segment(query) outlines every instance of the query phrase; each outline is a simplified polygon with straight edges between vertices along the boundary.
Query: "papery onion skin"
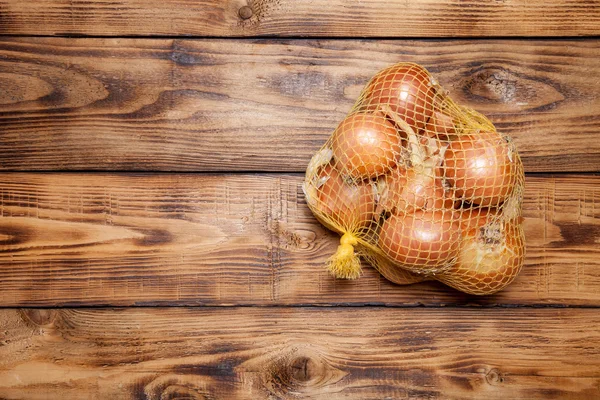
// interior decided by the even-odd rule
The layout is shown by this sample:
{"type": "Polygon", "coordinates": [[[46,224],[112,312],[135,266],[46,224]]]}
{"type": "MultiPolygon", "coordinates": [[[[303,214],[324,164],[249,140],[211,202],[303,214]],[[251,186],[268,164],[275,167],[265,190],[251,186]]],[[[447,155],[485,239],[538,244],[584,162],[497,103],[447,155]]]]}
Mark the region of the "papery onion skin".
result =
{"type": "Polygon", "coordinates": [[[363,92],[364,96],[363,102],[366,107],[381,105],[387,105],[394,112],[408,123],[416,131],[424,129],[425,125],[433,111],[433,100],[435,93],[429,73],[422,67],[414,64],[405,64],[400,66],[395,66],[382,70],[371,80],[363,92]]]}
{"type": "Polygon", "coordinates": [[[355,230],[369,225],[373,221],[375,202],[375,197],[373,188],[370,183],[361,182],[353,183],[347,182],[337,170],[330,165],[327,165],[320,171],[318,180],[325,181],[317,190],[317,198],[316,207],[319,213],[332,221],[339,226],[347,230],[355,230]]]}
{"type": "Polygon", "coordinates": [[[466,233],[461,242],[458,258],[456,264],[435,278],[450,286],[469,294],[484,295],[491,294],[501,290],[511,283],[520,271],[523,265],[525,254],[523,228],[512,221],[507,223],[493,223],[466,233]],[[498,231],[486,234],[486,230],[493,230],[498,228],[498,231]]]}
{"type": "Polygon", "coordinates": [[[333,134],[332,142],[333,156],[337,166],[346,173],[357,179],[370,179],[386,173],[395,166],[400,157],[401,147],[401,140],[393,124],[380,114],[359,113],[351,115],[343,120],[333,134]]]}
{"type": "Polygon", "coordinates": [[[482,227],[490,222],[499,218],[498,210],[494,208],[476,207],[469,207],[471,208],[460,209],[461,217],[461,227],[464,232],[468,232],[482,227]]]}
{"type": "Polygon", "coordinates": [[[385,278],[398,285],[407,285],[428,280],[432,280],[433,278],[426,274],[421,274],[409,271],[399,266],[388,259],[384,256],[376,253],[370,254],[367,253],[364,257],[366,261],[377,269],[385,278]]]}
{"type": "Polygon", "coordinates": [[[427,123],[425,129],[425,136],[434,137],[442,141],[448,141],[455,138],[456,132],[454,121],[452,117],[436,109],[432,114],[427,123]]]}
{"type": "Polygon", "coordinates": [[[456,195],[473,204],[483,206],[497,206],[501,204],[510,196],[517,181],[518,165],[516,161],[512,159],[513,155],[510,144],[505,141],[499,133],[483,131],[479,133],[461,136],[458,140],[451,142],[444,154],[444,173],[446,178],[456,191],[456,195]]]}
{"type": "Polygon", "coordinates": [[[421,268],[425,268],[430,273],[447,267],[458,254],[460,239],[460,226],[452,209],[444,211],[419,211],[412,213],[400,213],[396,215],[392,215],[383,223],[379,236],[379,246],[391,260],[414,272],[419,272],[421,268]]]}
{"type": "Polygon", "coordinates": [[[381,195],[378,208],[387,211],[412,212],[419,210],[452,209],[454,204],[454,199],[453,194],[447,191],[444,187],[442,181],[431,168],[428,172],[414,168],[410,168],[398,167],[389,174],[384,177],[385,183],[385,191],[381,195]]]}

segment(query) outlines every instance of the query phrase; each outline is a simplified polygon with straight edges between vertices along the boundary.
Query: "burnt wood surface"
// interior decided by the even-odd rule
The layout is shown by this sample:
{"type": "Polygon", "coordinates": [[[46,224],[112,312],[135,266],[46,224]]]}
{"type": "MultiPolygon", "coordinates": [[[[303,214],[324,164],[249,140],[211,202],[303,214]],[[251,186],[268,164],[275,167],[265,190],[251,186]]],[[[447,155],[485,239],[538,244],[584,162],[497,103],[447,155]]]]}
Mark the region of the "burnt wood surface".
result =
{"type": "Polygon", "coordinates": [[[262,305],[332,304],[441,305],[575,305],[596,306],[600,304],[600,221],[600,176],[536,176],[527,178],[524,207],[527,254],[525,267],[514,283],[496,295],[483,297],[467,296],[437,283],[423,283],[405,287],[389,283],[370,267],[365,266],[363,276],[355,281],[334,280],[323,267],[339,243],[339,236],[327,230],[317,222],[306,205],[301,188],[302,176],[277,174],[174,174],[0,173],[0,275],[2,279],[0,306],[137,305],[262,305]]]}
{"type": "Polygon", "coordinates": [[[228,399],[600,399],[600,205],[600,76],[600,4],[596,1],[465,0],[363,1],[323,0],[0,0],[0,399],[228,399]],[[524,208],[527,254],[524,270],[506,290],[488,297],[467,296],[434,281],[406,286],[392,285],[367,265],[358,281],[333,280],[323,267],[340,238],[320,225],[309,212],[299,186],[307,163],[351,107],[366,82],[377,70],[399,61],[414,61],[428,68],[458,102],[481,111],[516,142],[527,172],[524,208]]]}
{"type": "Polygon", "coordinates": [[[40,1],[0,0],[0,34],[21,35],[174,36],[232,37],[241,36],[314,36],[337,37],[431,37],[464,36],[472,37],[503,36],[587,36],[600,34],[600,6],[597,1],[581,0],[529,0],[497,1],[475,0],[462,1],[424,0],[402,1],[365,0],[357,1],[333,0],[180,0],[176,1],[146,0],[46,0],[40,1]]]}
{"type": "Polygon", "coordinates": [[[438,309],[259,307],[243,308],[221,307],[217,308],[161,308],[30,310],[0,310],[0,397],[11,399],[62,399],[66,398],[159,400],[166,399],[458,399],[592,399],[600,397],[600,317],[596,309],[438,309]]]}
{"type": "Polygon", "coordinates": [[[0,44],[0,124],[3,130],[0,145],[0,170],[135,170],[158,171],[240,171],[301,172],[351,107],[367,80],[380,69],[401,60],[418,62],[430,69],[458,103],[473,107],[488,116],[501,131],[513,137],[528,172],[600,171],[600,40],[446,40],[442,41],[266,40],[45,39],[5,39],[0,44]]]}

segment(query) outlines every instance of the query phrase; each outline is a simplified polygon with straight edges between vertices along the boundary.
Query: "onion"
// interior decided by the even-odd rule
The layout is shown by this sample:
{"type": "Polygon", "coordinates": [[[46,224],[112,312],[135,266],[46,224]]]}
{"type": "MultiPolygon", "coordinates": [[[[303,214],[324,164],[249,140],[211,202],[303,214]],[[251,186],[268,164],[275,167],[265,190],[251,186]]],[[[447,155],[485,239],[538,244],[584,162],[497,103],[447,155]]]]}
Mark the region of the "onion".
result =
{"type": "Polygon", "coordinates": [[[433,279],[427,275],[408,271],[393,263],[381,254],[374,253],[366,255],[364,258],[372,265],[387,279],[396,284],[402,285],[406,285],[433,279]]]}
{"type": "Polygon", "coordinates": [[[387,105],[394,112],[416,130],[422,130],[433,111],[433,104],[434,90],[429,73],[422,67],[415,64],[403,64],[385,69],[378,73],[368,84],[363,93],[365,106],[387,105]]]}
{"type": "Polygon", "coordinates": [[[444,154],[444,169],[445,177],[456,190],[456,195],[473,204],[484,206],[497,206],[504,202],[511,193],[517,180],[518,166],[513,157],[513,151],[509,143],[498,133],[489,131],[484,131],[477,134],[462,135],[457,141],[451,142],[444,154]]]}
{"type": "Polygon", "coordinates": [[[461,227],[464,232],[468,232],[472,230],[480,228],[498,218],[498,209],[493,209],[477,207],[461,209],[461,227]]]}
{"type": "Polygon", "coordinates": [[[383,223],[379,237],[379,246],[391,260],[402,265],[406,269],[417,272],[425,267],[428,273],[434,273],[448,266],[458,254],[460,239],[460,227],[454,212],[448,211],[418,211],[414,213],[401,213],[390,217],[383,223]]]}
{"type": "Polygon", "coordinates": [[[457,263],[441,275],[435,277],[440,281],[467,293],[476,294],[490,294],[500,290],[513,281],[523,265],[525,252],[523,231],[520,226],[513,222],[502,223],[498,222],[488,224],[478,229],[473,229],[466,233],[461,243],[457,263]]]}
{"type": "Polygon", "coordinates": [[[361,113],[351,115],[343,120],[333,134],[332,142],[333,156],[340,169],[357,179],[369,179],[384,174],[394,167],[400,156],[401,147],[400,138],[393,124],[380,114],[372,114],[361,113]]]}
{"type": "Polygon", "coordinates": [[[384,189],[380,196],[378,206],[378,210],[406,212],[413,212],[417,210],[430,210],[447,208],[449,209],[453,208],[454,200],[453,196],[445,189],[441,179],[434,175],[434,169],[414,168],[406,169],[402,167],[398,167],[389,174],[382,178],[385,182],[384,189]]]}
{"type": "Polygon", "coordinates": [[[444,141],[448,141],[455,137],[456,131],[453,118],[449,115],[445,114],[438,110],[433,112],[426,125],[425,135],[430,137],[434,137],[440,140],[444,141]]]}
{"type": "Polygon", "coordinates": [[[317,181],[322,183],[316,192],[317,201],[315,205],[320,214],[345,230],[355,230],[369,225],[373,220],[375,200],[373,186],[368,183],[360,182],[356,184],[345,181],[340,173],[330,165],[326,165],[320,172],[317,181]]]}

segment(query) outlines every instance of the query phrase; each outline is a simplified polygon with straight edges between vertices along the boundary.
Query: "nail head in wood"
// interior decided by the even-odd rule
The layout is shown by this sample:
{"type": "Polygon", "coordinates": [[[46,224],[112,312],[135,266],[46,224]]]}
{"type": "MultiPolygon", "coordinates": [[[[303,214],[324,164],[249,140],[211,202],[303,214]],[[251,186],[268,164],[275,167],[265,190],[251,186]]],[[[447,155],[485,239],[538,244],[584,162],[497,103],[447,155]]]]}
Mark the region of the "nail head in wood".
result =
{"type": "Polygon", "coordinates": [[[240,8],[238,12],[240,18],[244,20],[246,20],[252,17],[253,16],[253,12],[251,7],[247,6],[244,6],[240,8]]]}

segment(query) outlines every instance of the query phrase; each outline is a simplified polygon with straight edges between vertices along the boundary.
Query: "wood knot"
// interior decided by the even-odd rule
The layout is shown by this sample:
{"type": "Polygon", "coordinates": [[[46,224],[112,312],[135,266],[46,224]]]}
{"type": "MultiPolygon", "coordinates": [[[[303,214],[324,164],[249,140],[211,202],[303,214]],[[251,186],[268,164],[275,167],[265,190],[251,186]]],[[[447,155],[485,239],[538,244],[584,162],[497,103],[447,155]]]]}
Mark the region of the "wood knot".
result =
{"type": "Polygon", "coordinates": [[[146,381],[137,381],[132,387],[132,398],[138,399],[153,400],[215,400],[215,396],[207,391],[207,386],[210,386],[210,380],[207,376],[205,379],[186,375],[179,376],[169,374],[156,377],[154,380],[146,381]]]}
{"type": "Polygon", "coordinates": [[[21,309],[21,315],[24,321],[37,327],[47,327],[52,325],[58,316],[58,312],[55,310],[33,309],[21,309]]]}
{"type": "Polygon", "coordinates": [[[263,383],[265,387],[273,396],[285,398],[290,393],[312,393],[314,389],[323,387],[337,382],[347,374],[328,364],[316,353],[302,351],[301,354],[298,349],[294,349],[285,356],[275,358],[268,366],[268,370],[263,383]]]}
{"type": "Polygon", "coordinates": [[[290,363],[291,372],[290,375],[292,380],[300,383],[304,383],[309,381],[317,375],[319,374],[318,367],[319,367],[314,361],[307,357],[299,357],[295,359],[290,363]]]}
{"type": "Polygon", "coordinates": [[[239,17],[244,20],[250,19],[253,15],[253,11],[251,7],[249,6],[244,6],[240,8],[238,12],[239,17]]]}
{"type": "Polygon", "coordinates": [[[465,88],[473,95],[495,101],[509,102],[515,99],[517,92],[518,79],[507,71],[493,68],[489,68],[477,73],[470,79],[466,83],[465,88]]]}
{"type": "MultiPolygon", "coordinates": [[[[463,92],[467,100],[490,104],[490,111],[496,113],[521,111],[525,109],[550,109],[565,98],[548,80],[535,79],[531,76],[522,74],[499,67],[487,66],[481,66],[476,70],[470,72],[470,76],[463,83],[463,92]]],[[[485,108],[479,111],[486,112],[485,108]]]]}
{"type": "Polygon", "coordinates": [[[197,391],[197,389],[188,388],[183,386],[177,386],[175,385],[166,387],[162,392],[160,396],[160,400],[208,400],[212,398],[212,396],[210,397],[197,391]]]}
{"type": "Polygon", "coordinates": [[[504,377],[502,373],[496,368],[492,368],[491,370],[486,373],[485,377],[488,384],[493,385],[497,385],[504,382],[504,377]]]}

